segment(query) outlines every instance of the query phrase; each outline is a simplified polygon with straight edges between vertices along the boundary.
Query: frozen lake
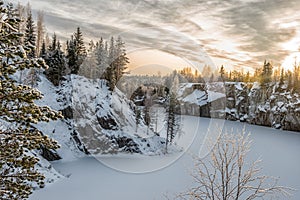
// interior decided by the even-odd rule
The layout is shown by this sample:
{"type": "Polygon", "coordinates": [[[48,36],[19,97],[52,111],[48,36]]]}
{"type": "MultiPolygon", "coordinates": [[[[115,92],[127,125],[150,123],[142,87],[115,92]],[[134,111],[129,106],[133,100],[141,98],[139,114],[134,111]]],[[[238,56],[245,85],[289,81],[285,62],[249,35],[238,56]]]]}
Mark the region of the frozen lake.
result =
{"type": "Polygon", "coordinates": [[[216,129],[231,130],[237,132],[245,128],[246,132],[251,132],[251,138],[253,141],[251,151],[248,155],[248,160],[251,161],[260,158],[263,160],[262,165],[264,174],[280,178],[279,184],[297,189],[291,199],[296,200],[300,199],[300,134],[296,132],[283,131],[265,127],[255,126],[243,123],[229,121],[213,120],[188,116],[182,117],[184,135],[178,139],[178,144],[188,149],[181,153],[174,153],[170,155],[154,156],[128,155],[105,156],[96,159],[92,157],[81,158],[70,162],[60,161],[52,163],[56,170],[70,178],[63,178],[53,184],[47,186],[43,189],[34,192],[30,199],[31,200],[118,200],[122,199],[129,200],[154,200],[165,199],[163,195],[168,194],[171,198],[173,194],[184,191],[189,187],[193,185],[193,181],[189,173],[193,166],[193,161],[190,155],[199,155],[199,150],[201,156],[206,155],[207,151],[201,146],[207,135],[215,137],[216,129]]]}

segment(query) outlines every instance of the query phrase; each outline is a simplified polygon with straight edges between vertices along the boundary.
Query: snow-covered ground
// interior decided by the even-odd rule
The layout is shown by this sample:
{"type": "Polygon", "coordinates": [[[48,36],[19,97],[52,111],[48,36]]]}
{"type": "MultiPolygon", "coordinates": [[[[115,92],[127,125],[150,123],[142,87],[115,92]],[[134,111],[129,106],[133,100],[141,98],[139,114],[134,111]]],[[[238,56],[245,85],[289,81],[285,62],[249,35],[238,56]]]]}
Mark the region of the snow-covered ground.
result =
{"type": "Polygon", "coordinates": [[[183,191],[194,184],[189,172],[193,167],[192,155],[198,155],[201,149],[201,155],[206,155],[205,148],[201,148],[203,142],[208,135],[216,128],[231,129],[235,132],[239,132],[244,128],[251,133],[251,138],[253,141],[251,152],[249,154],[249,160],[254,160],[260,157],[263,161],[263,173],[271,176],[280,177],[279,184],[297,189],[291,199],[296,200],[300,198],[300,134],[295,132],[282,131],[264,127],[256,126],[238,122],[214,120],[189,116],[182,117],[184,135],[178,140],[178,144],[187,147],[191,144],[190,148],[183,153],[174,153],[169,155],[151,156],[147,156],[132,154],[105,156],[100,158],[88,157],[79,158],[72,161],[57,161],[53,163],[54,168],[66,177],[54,183],[49,185],[44,188],[34,192],[29,200],[86,200],[102,200],[100,199],[113,200],[127,199],[134,200],[142,200],[165,199],[163,195],[168,194],[171,200],[173,194],[183,191]]]}

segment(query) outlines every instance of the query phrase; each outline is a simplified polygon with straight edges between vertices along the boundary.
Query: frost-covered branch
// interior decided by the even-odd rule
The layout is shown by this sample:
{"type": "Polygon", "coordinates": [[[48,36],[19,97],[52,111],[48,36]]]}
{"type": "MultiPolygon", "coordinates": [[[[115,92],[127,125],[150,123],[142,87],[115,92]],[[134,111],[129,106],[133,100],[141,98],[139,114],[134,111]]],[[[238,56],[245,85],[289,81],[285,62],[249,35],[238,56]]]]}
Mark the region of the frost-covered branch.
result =
{"type": "Polygon", "coordinates": [[[196,167],[192,175],[197,185],[196,187],[192,188],[187,191],[177,195],[176,199],[196,199],[203,200],[201,199],[222,200],[250,200],[270,196],[280,196],[287,197],[291,195],[290,193],[293,189],[278,185],[278,179],[269,176],[261,175],[262,170],[259,166],[261,161],[259,160],[253,162],[248,165],[245,161],[247,153],[250,151],[251,142],[248,134],[246,136],[245,131],[238,135],[226,133],[220,136],[217,140],[215,144],[211,143],[213,147],[209,155],[205,159],[195,158],[196,167]]]}

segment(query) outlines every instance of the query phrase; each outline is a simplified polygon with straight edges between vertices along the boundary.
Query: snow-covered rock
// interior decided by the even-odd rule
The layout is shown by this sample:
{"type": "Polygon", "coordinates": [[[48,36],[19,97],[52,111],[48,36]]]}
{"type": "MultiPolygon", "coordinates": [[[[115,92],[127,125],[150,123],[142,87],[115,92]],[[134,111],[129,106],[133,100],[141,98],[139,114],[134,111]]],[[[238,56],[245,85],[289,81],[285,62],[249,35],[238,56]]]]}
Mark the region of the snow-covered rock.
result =
{"type": "Polygon", "coordinates": [[[223,83],[218,82],[214,83],[187,83],[181,84],[178,93],[178,97],[181,102],[181,114],[207,117],[211,117],[224,118],[230,120],[237,120],[263,126],[271,126],[275,128],[281,128],[285,130],[300,131],[300,100],[299,95],[290,93],[285,85],[279,87],[279,84],[272,84],[268,87],[261,87],[259,83],[227,82],[223,83]]]}
{"type": "Polygon", "coordinates": [[[137,132],[135,128],[136,125],[134,109],[134,105],[121,91],[116,88],[112,93],[108,88],[105,80],[96,80],[88,79],[84,77],[76,75],[71,75],[66,77],[59,87],[54,87],[46,78],[42,76],[38,87],[44,95],[44,99],[37,103],[44,105],[48,105],[54,109],[62,111],[65,119],[41,125],[42,131],[48,134],[62,144],[64,154],[66,149],[76,152],[75,155],[78,155],[77,148],[87,154],[100,154],[124,152],[131,152],[146,154],[156,154],[161,152],[160,148],[162,143],[164,143],[164,139],[157,136],[150,130],[149,131],[144,123],[140,123],[137,132]],[[151,148],[144,147],[150,146],[151,148]]]}

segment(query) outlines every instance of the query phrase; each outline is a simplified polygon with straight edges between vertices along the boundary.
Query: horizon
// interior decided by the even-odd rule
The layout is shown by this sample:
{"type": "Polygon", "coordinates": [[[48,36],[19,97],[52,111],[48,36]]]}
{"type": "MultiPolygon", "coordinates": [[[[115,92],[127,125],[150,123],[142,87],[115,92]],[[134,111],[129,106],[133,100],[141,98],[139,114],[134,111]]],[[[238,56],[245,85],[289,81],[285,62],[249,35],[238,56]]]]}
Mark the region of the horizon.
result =
{"type": "MultiPolygon", "coordinates": [[[[292,70],[294,62],[300,60],[299,48],[300,44],[300,16],[299,12],[300,4],[295,0],[286,2],[276,1],[266,1],[262,2],[255,0],[240,1],[236,2],[230,1],[219,2],[214,0],[206,1],[187,1],[183,2],[172,0],[165,2],[157,0],[152,2],[146,0],[138,1],[127,1],[113,0],[108,3],[103,0],[91,0],[87,2],[66,0],[62,2],[56,0],[49,2],[38,0],[29,0],[21,4],[30,3],[34,13],[40,10],[44,11],[46,29],[50,35],[54,32],[63,40],[68,39],[79,25],[82,30],[86,40],[97,39],[101,36],[105,38],[115,35],[121,35],[126,44],[128,52],[136,51],[140,49],[152,49],[174,55],[178,59],[183,59],[200,70],[202,66],[209,65],[217,70],[222,64],[228,69],[236,70],[251,71],[263,64],[264,60],[272,62],[275,67],[282,67],[292,70]],[[168,5],[168,10],[164,8],[168,5]],[[59,2],[60,6],[56,7],[59,2]]],[[[151,63],[165,66],[165,61],[161,63],[151,63]]],[[[141,58],[148,56],[145,54],[141,54],[141,58]]],[[[145,57],[144,59],[145,64],[149,62],[145,57]]],[[[181,66],[167,65],[176,68],[181,66]]],[[[20,0],[12,0],[16,4],[20,0]]],[[[173,62],[173,58],[168,61],[173,62]]]]}

